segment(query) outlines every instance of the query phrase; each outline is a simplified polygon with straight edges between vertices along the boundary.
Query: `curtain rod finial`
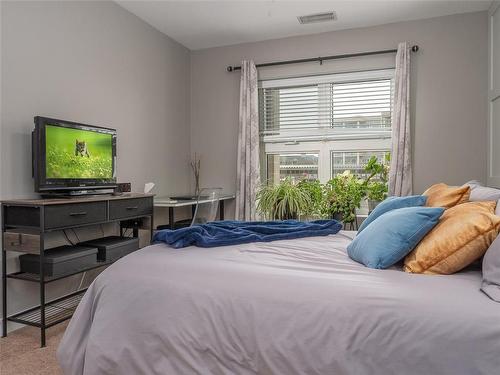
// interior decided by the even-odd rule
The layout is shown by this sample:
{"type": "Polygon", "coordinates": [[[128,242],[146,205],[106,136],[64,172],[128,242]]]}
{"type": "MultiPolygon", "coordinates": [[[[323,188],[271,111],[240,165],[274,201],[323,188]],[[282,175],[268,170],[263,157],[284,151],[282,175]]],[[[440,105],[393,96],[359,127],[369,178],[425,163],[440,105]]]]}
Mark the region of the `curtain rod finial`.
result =
{"type": "Polygon", "coordinates": [[[227,66],[226,70],[229,72],[232,72],[233,71],[233,67],[231,66],[227,66]]]}
{"type": "Polygon", "coordinates": [[[413,45],[411,49],[413,52],[417,52],[419,50],[419,46],[417,45],[413,45]]]}

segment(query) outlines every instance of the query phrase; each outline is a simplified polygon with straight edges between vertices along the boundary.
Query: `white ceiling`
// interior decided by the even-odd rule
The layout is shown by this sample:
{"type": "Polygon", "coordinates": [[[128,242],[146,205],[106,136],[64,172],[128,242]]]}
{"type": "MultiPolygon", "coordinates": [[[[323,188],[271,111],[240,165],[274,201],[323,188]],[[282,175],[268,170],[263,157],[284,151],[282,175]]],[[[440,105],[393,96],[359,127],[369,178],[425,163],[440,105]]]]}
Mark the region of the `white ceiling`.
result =
{"type": "Polygon", "coordinates": [[[117,0],[118,4],[172,38],[192,50],[299,35],[319,33],[329,31],[370,26],[409,20],[421,19],[453,14],[487,10],[492,0],[482,1],[400,0],[386,1],[373,0],[327,1],[241,1],[237,0],[219,1],[192,1],[188,0],[176,1],[139,1],[117,0]],[[338,20],[333,22],[299,25],[296,16],[334,10],[337,14],[338,20]]]}

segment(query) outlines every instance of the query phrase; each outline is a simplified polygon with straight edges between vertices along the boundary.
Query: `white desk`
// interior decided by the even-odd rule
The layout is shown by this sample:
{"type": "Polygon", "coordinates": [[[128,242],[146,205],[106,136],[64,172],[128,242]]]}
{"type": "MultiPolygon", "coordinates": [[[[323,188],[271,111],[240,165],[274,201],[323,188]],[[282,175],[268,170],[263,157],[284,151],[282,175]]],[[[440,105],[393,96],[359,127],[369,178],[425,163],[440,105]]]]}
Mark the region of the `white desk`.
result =
{"type": "MultiPolygon", "coordinates": [[[[170,229],[174,229],[175,220],[174,217],[174,208],[181,207],[191,206],[193,215],[197,203],[197,199],[185,200],[174,200],[169,197],[154,197],[154,207],[164,207],[168,208],[169,212],[169,221],[170,229]]],[[[235,198],[235,194],[223,194],[219,197],[219,219],[224,221],[224,204],[226,200],[230,200],[235,198]]],[[[199,201],[200,204],[209,203],[214,200],[208,199],[204,199],[199,201]]]]}

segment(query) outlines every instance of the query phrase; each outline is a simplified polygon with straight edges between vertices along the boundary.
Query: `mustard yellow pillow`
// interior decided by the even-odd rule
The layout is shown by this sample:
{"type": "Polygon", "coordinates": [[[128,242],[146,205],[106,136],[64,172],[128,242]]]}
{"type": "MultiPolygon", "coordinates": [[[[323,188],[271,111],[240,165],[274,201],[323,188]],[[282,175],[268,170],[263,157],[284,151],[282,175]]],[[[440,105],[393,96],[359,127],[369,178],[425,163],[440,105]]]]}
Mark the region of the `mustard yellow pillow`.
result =
{"type": "Polygon", "coordinates": [[[482,256],[496,237],[500,229],[500,217],[493,214],[497,202],[469,202],[455,206],[445,211],[437,224],[405,259],[404,268],[405,272],[432,274],[451,274],[460,270],[482,256]]]}
{"type": "Polygon", "coordinates": [[[428,197],[427,198],[426,206],[431,207],[442,207],[446,209],[450,208],[456,205],[464,203],[469,201],[470,191],[470,186],[467,185],[458,187],[449,186],[443,183],[438,184],[433,185],[424,192],[423,195],[428,197]]]}

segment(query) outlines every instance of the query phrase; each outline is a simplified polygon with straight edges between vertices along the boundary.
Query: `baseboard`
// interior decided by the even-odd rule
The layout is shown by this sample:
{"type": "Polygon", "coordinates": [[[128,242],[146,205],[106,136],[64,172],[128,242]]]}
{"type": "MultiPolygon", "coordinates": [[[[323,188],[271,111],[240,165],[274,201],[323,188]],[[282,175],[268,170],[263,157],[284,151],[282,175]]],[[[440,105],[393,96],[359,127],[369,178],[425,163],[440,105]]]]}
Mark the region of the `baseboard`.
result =
{"type": "MultiPolygon", "coordinates": [[[[26,325],[20,323],[7,321],[7,332],[8,334],[13,332],[21,328],[26,327],[26,325]]],[[[0,323],[2,326],[3,328],[3,318],[0,318],[0,323]]]]}

